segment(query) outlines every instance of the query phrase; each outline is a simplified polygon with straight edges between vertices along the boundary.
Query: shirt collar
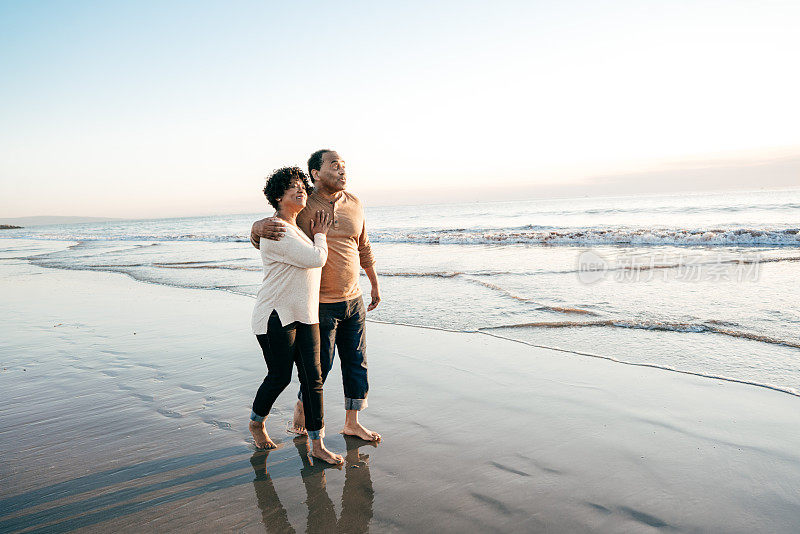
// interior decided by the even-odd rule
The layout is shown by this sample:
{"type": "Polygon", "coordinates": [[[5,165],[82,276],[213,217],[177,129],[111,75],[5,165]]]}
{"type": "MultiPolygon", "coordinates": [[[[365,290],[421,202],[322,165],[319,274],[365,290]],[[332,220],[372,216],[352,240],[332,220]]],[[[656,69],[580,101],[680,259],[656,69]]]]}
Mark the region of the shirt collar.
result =
{"type": "MultiPolygon", "coordinates": [[[[326,205],[330,205],[332,204],[330,200],[319,192],[315,190],[310,197],[314,198],[318,202],[326,205]]],[[[346,192],[342,190],[338,197],[333,203],[334,206],[345,202],[346,198],[346,192]]]]}

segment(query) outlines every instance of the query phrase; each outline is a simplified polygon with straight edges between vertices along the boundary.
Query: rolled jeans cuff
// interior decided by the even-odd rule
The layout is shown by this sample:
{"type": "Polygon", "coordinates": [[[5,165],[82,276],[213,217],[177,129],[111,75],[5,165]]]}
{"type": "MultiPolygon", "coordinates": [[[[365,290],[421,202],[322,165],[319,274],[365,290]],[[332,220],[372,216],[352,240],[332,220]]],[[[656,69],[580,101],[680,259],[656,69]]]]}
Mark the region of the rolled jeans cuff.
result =
{"type": "Polygon", "coordinates": [[[260,416],[255,413],[256,412],[251,412],[250,420],[257,422],[262,422],[265,420],[266,416],[260,416]]]}
{"type": "Polygon", "coordinates": [[[345,397],[345,410],[355,410],[360,411],[368,407],[368,403],[366,398],[362,399],[353,399],[345,397]]]}
{"type": "Polygon", "coordinates": [[[315,440],[324,438],[325,434],[324,426],[322,429],[318,430],[307,430],[307,434],[310,439],[315,440]]]}

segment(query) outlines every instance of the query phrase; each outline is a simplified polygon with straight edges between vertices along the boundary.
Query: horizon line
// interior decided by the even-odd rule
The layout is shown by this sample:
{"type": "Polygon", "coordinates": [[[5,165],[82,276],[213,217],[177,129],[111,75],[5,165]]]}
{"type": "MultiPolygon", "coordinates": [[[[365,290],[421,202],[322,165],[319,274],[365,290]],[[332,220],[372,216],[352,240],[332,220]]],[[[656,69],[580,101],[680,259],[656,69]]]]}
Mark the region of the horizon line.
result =
{"type": "MultiPolygon", "coordinates": [[[[582,195],[553,196],[533,198],[520,198],[512,200],[456,200],[449,202],[391,203],[393,204],[374,203],[364,208],[377,207],[405,207],[422,205],[427,206],[440,206],[460,204],[493,204],[517,202],[566,200],[591,198],[598,199],[633,198],[689,196],[730,193],[749,193],[792,191],[800,191],[800,185],[792,187],[763,187],[756,189],[747,188],[739,189],[734,188],[721,190],[689,190],[664,193],[644,193],[597,195],[586,194],[582,195]]],[[[113,222],[155,220],[162,219],[183,219],[205,217],[217,217],[247,215],[257,215],[259,211],[238,211],[232,212],[197,213],[189,215],[175,215],[132,217],[115,217],[84,215],[34,215],[11,217],[0,217],[0,224],[12,223],[24,219],[42,219],[51,218],[74,219],[92,219],[75,224],[95,222],[113,222]]]]}

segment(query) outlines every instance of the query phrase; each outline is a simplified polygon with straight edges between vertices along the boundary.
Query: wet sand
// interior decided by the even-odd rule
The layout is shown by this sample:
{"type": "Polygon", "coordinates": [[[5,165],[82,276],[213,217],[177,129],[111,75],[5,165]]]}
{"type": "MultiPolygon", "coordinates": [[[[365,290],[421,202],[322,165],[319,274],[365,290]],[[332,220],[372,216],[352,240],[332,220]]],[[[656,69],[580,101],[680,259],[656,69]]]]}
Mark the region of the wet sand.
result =
{"type": "Polygon", "coordinates": [[[371,393],[362,420],[385,437],[378,447],[339,435],[344,418],[339,369],[335,369],[325,387],[327,445],[348,458],[344,469],[310,463],[305,442],[281,431],[291,416],[296,382],[280,397],[266,427],[280,448],[267,454],[253,449],[247,429],[250,401],[266,370],[257,344],[248,327],[253,300],[232,294],[142,284],[116,274],[42,269],[12,258],[0,260],[0,355],[2,359],[0,429],[0,532],[126,531],[253,532],[331,531],[350,532],[795,532],[800,530],[800,398],[765,389],[562,353],[486,336],[373,323],[368,328],[371,393]]]}

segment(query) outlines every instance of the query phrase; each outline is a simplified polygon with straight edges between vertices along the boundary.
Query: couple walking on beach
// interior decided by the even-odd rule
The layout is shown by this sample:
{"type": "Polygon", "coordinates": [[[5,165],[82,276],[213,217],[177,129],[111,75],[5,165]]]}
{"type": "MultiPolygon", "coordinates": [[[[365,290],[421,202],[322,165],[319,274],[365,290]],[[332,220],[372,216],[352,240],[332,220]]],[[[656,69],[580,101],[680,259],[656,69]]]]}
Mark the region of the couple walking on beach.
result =
{"type": "Polygon", "coordinates": [[[312,441],[311,455],[331,464],[343,464],[343,457],[328,450],[324,446],[323,384],[332,366],[337,348],[341,363],[346,415],[342,433],[368,441],[380,441],[381,435],[364,427],[358,420],[358,412],[367,407],[368,386],[365,325],[366,314],[380,303],[380,294],[374,259],[365,228],[363,209],[359,200],[346,190],[346,164],[334,150],[315,151],[308,160],[308,176],[298,167],[280,168],[269,177],[263,192],[276,211],[274,216],[254,222],[250,241],[261,252],[264,274],[252,317],[252,327],[264,356],[269,371],[255,395],[249,427],[258,448],[276,448],[266,431],[264,422],[279,394],[290,384],[293,366],[297,366],[300,389],[292,423],[292,433],[307,434],[312,441]],[[371,282],[371,302],[365,310],[359,283],[361,267],[371,282]]]}

